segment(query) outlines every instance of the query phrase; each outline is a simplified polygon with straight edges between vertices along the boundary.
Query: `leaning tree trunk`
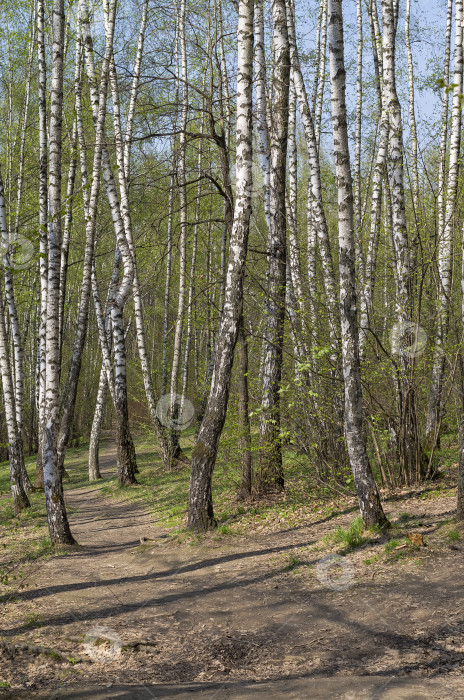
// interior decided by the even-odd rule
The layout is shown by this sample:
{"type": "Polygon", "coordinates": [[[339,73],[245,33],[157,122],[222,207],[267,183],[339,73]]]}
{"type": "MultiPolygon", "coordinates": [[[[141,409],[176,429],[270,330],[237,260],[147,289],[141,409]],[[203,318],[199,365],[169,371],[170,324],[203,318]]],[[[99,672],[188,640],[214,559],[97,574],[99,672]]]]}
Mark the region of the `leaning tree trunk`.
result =
{"type": "Polygon", "coordinates": [[[330,70],[334,155],[338,197],[339,262],[340,272],[340,298],[342,341],[343,371],[345,391],[345,436],[362,518],[366,526],[385,525],[387,521],[382,508],[377,488],[368,458],[363,426],[362,388],[358,341],[357,308],[356,292],[353,193],[347,125],[342,4],[342,0],[329,0],[329,24],[330,70]]]}
{"type": "Polygon", "coordinates": [[[236,146],[236,198],[233,227],[229,249],[229,258],[223,309],[216,349],[210,391],[195,447],[192,454],[188,520],[188,529],[204,531],[215,525],[211,485],[218,444],[226,416],[232,367],[243,301],[243,276],[247,250],[251,207],[252,163],[252,123],[253,35],[254,0],[240,0],[237,37],[238,41],[236,146]]]}
{"type": "Polygon", "coordinates": [[[44,480],[49,532],[52,544],[74,544],[67,517],[57,453],[57,435],[59,423],[60,398],[59,373],[60,354],[59,339],[59,307],[61,244],[61,190],[63,79],[65,14],[64,0],[53,0],[53,33],[50,128],[49,133],[50,147],[49,170],[50,216],[48,234],[48,284],[46,326],[46,382],[44,444],[44,480]]]}
{"type": "MultiPolygon", "coordinates": [[[[99,445],[108,390],[111,386],[112,396],[114,396],[114,385],[113,378],[109,364],[109,356],[112,344],[112,336],[110,327],[110,316],[119,277],[120,263],[121,256],[117,247],[115,254],[112,275],[109,286],[104,321],[104,327],[101,328],[101,332],[106,335],[106,344],[101,342],[102,348],[102,354],[107,353],[107,361],[104,360],[101,369],[96,402],[92,424],[89,443],[89,480],[96,480],[101,478],[99,466],[99,445]]],[[[103,320],[100,316],[99,297],[98,299],[96,311],[99,326],[103,320]]],[[[96,291],[96,282],[95,277],[93,274],[94,291],[96,291]]]]}
{"type": "MultiPolygon", "coordinates": [[[[95,146],[91,187],[86,219],[86,236],[83,267],[83,273],[78,310],[77,327],[73,350],[63,394],[63,407],[58,442],[58,460],[61,473],[64,473],[64,459],[73,421],[79,379],[88,323],[91,292],[92,263],[94,255],[94,248],[98,203],[100,189],[102,154],[105,126],[109,68],[113,44],[114,20],[112,25],[108,27],[105,51],[101,72],[97,119],[95,125],[95,146]]],[[[80,51],[76,48],[76,61],[80,60],[80,51]]],[[[76,88],[76,102],[80,97],[80,89],[76,88]]],[[[79,76],[77,71],[77,84],[79,81],[79,76]]]]}
{"type": "Polygon", "coordinates": [[[286,180],[286,167],[289,109],[290,57],[285,0],[274,0],[272,4],[273,20],[273,57],[274,61],[273,80],[273,128],[271,136],[270,197],[270,223],[267,278],[268,284],[268,299],[264,335],[265,339],[261,412],[259,461],[257,477],[257,488],[262,492],[284,488],[280,416],[280,393],[283,353],[283,337],[285,313],[286,267],[286,204],[285,200],[286,180]]]}
{"type": "MultiPolygon", "coordinates": [[[[126,168],[130,161],[130,150],[123,141],[120,111],[120,102],[116,71],[113,60],[110,71],[113,106],[113,120],[116,139],[116,149],[122,220],[133,269],[133,281],[132,286],[134,306],[137,345],[145,392],[152,422],[162,454],[165,466],[170,466],[173,458],[165,431],[157,414],[155,397],[147,353],[142,301],[140,287],[130,211],[128,178],[129,172],[126,168]]],[[[136,73],[134,77],[131,93],[131,103],[135,100],[134,91],[137,91],[138,82],[136,73]]],[[[135,71],[140,71],[140,62],[136,62],[135,71]]],[[[133,120],[134,112],[129,112],[129,118],[133,120]]],[[[126,126],[131,130],[133,125],[129,122],[126,126]]],[[[142,30],[145,23],[143,15],[142,20],[142,30]]]]}
{"type": "MultiPolygon", "coordinates": [[[[111,314],[112,321],[114,356],[114,396],[116,421],[118,478],[121,484],[135,483],[136,461],[135,451],[130,431],[127,394],[126,351],[123,318],[123,310],[131,292],[134,278],[134,263],[127,239],[115,182],[107,148],[105,142],[102,152],[103,177],[117,242],[123,262],[123,274],[118,291],[115,295],[113,308],[111,314]]],[[[98,110],[98,96],[96,85],[92,38],[90,30],[88,6],[87,0],[80,0],[80,22],[85,52],[93,115],[95,120],[98,110]]],[[[110,13],[106,10],[105,14],[110,18],[110,13]]]]}

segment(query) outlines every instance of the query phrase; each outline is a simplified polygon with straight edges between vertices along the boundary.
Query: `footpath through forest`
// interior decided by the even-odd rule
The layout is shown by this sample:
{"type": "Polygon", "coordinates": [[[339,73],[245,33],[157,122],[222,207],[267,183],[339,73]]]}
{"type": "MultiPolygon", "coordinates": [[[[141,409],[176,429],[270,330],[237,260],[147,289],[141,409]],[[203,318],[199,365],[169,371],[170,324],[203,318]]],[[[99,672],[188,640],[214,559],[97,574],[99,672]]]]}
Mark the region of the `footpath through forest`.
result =
{"type": "MultiPolygon", "coordinates": [[[[404,510],[430,543],[410,557],[387,563],[373,556],[372,566],[365,565],[366,550],[360,549],[342,560],[335,578],[323,544],[325,534],[353,520],[353,511],[337,517],[320,517],[298,528],[219,539],[207,538],[195,546],[173,544],[170,535],[137,506],[102,497],[97,490],[83,487],[66,492],[72,530],[80,545],[62,556],[25,564],[22,590],[2,596],[2,623],[0,663],[10,689],[0,690],[0,696],[12,698],[138,698],[341,698],[347,699],[464,698],[464,545],[433,546],[433,532],[453,514],[453,497],[426,502],[416,497],[386,507],[391,519],[404,510]]],[[[108,451],[102,461],[104,476],[114,471],[114,455],[108,451]]]]}

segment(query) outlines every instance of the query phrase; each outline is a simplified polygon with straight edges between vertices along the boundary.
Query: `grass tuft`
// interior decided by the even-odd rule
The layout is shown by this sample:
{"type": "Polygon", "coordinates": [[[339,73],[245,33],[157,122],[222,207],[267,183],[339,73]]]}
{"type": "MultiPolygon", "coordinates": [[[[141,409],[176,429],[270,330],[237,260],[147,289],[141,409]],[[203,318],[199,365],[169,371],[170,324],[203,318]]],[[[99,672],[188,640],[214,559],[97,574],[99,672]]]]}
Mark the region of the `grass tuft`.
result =
{"type": "Polygon", "coordinates": [[[358,517],[352,522],[348,528],[338,527],[330,538],[337,544],[344,545],[345,549],[352,550],[359,548],[369,540],[369,538],[363,536],[364,529],[364,525],[361,517],[358,517]]]}

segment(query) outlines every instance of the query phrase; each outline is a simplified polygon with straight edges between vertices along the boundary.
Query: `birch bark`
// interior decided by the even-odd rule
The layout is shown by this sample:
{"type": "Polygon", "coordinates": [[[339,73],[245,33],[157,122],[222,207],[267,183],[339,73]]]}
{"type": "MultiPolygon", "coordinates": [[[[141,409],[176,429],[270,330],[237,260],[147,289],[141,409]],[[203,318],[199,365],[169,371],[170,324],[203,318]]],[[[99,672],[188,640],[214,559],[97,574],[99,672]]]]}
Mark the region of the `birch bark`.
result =
{"type": "MultiPolygon", "coordinates": [[[[383,106],[388,111],[390,128],[388,162],[388,175],[391,203],[393,240],[396,265],[397,301],[399,343],[402,347],[403,325],[411,322],[413,312],[412,291],[413,274],[406,222],[404,188],[404,169],[403,165],[404,149],[401,107],[399,101],[396,88],[396,79],[395,56],[398,9],[394,0],[382,0],[383,56],[383,106]]],[[[424,457],[418,432],[416,398],[413,383],[413,360],[400,347],[401,371],[401,389],[399,397],[399,459],[403,473],[411,480],[419,480],[423,477],[424,457]]]]}
{"type": "Polygon", "coordinates": [[[39,138],[39,210],[40,254],[39,264],[40,276],[40,312],[39,335],[39,371],[38,382],[39,386],[38,399],[38,446],[35,487],[44,489],[43,460],[43,450],[45,415],[46,359],[46,323],[48,276],[48,159],[46,86],[47,80],[45,50],[44,23],[44,0],[37,0],[37,34],[38,68],[39,73],[38,82],[39,138]]]}
{"type": "Polygon", "coordinates": [[[442,389],[445,365],[445,344],[448,331],[452,282],[452,259],[453,237],[458,187],[459,164],[461,141],[463,70],[463,0],[456,0],[455,23],[455,35],[453,93],[449,153],[449,159],[447,171],[448,178],[444,206],[445,215],[439,232],[438,251],[438,327],[434,353],[434,360],[428,405],[426,431],[428,444],[432,447],[437,439],[436,431],[440,420],[442,396],[442,389]]]}
{"type": "MultiPolygon", "coordinates": [[[[83,272],[78,309],[77,326],[72,355],[63,394],[63,404],[57,449],[60,471],[64,472],[64,460],[73,420],[79,379],[88,323],[91,293],[92,262],[94,257],[95,234],[101,175],[102,153],[104,142],[108,82],[112,52],[115,20],[115,1],[110,10],[107,25],[105,51],[101,71],[98,101],[98,110],[95,126],[95,144],[91,185],[86,222],[86,237],[83,266],[83,272]]],[[[76,100],[80,100],[80,91],[76,89],[76,100]]],[[[76,61],[80,60],[80,51],[78,46],[75,53],[79,52],[76,61]]],[[[78,105],[78,112],[82,107],[78,105]]]]}
{"type": "Polygon", "coordinates": [[[254,0],[240,0],[237,35],[238,51],[237,82],[236,161],[236,195],[233,227],[229,249],[229,258],[224,301],[211,381],[210,393],[192,456],[189,500],[188,527],[192,530],[207,530],[215,525],[211,485],[218,444],[226,416],[232,366],[243,301],[243,274],[246,257],[251,209],[252,161],[252,95],[253,73],[253,32],[254,0]]]}
{"type": "Polygon", "coordinates": [[[52,12],[53,44],[52,51],[51,100],[50,120],[49,179],[50,215],[48,230],[48,283],[46,325],[46,379],[44,445],[44,481],[49,531],[52,544],[71,544],[75,542],[70,530],[65,505],[57,452],[57,436],[59,421],[59,398],[60,394],[59,377],[60,350],[59,345],[59,304],[61,241],[61,188],[62,146],[64,35],[65,17],[64,0],[54,0],[52,12]]]}
{"type": "MultiPolygon", "coordinates": [[[[3,395],[8,441],[8,450],[10,465],[10,480],[14,506],[17,513],[30,505],[27,493],[31,488],[24,461],[22,436],[17,423],[17,414],[16,403],[17,399],[15,395],[13,377],[10,359],[8,339],[5,327],[5,315],[2,296],[0,292],[0,370],[2,378],[3,395]]],[[[0,231],[3,240],[8,239],[6,205],[2,175],[0,170],[0,231]]],[[[2,261],[6,269],[10,263],[5,255],[2,261]]]]}
{"type": "Polygon", "coordinates": [[[263,492],[282,489],[284,485],[280,421],[280,389],[283,353],[283,336],[285,312],[286,266],[286,204],[285,200],[286,180],[286,167],[289,109],[290,57],[285,0],[273,0],[272,6],[273,24],[273,126],[271,134],[270,199],[270,222],[267,282],[268,280],[268,297],[264,336],[265,337],[260,430],[260,447],[257,480],[257,488],[263,492]]]}
{"type": "MultiPolygon", "coordinates": [[[[175,399],[177,392],[185,309],[187,237],[187,198],[186,175],[186,137],[188,113],[188,82],[185,19],[186,21],[186,0],[181,0],[179,16],[179,41],[181,53],[181,88],[182,102],[179,142],[178,177],[180,208],[179,270],[179,285],[177,315],[175,325],[170,389],[171,397],[171,415],[175,409],[175,399]]],[[[172,429],[170,436],[174,459],[180,453],[179,438],[177,431],[172,429]]]]}
{"type": "Polygon", "coordinates": [[[387,524],[367,453],[363,427],[362,387],[359,355],[356,297],[354,221],[352,175],[351,171],[347,125],[342,0],[329,0],[329,42],[331,98],[335,168],[337,181],[340,283],[340,297],[343,369],[345,392],[345,434],[350,462],[356,487],[361,515],[366,526],[387,524]]]}

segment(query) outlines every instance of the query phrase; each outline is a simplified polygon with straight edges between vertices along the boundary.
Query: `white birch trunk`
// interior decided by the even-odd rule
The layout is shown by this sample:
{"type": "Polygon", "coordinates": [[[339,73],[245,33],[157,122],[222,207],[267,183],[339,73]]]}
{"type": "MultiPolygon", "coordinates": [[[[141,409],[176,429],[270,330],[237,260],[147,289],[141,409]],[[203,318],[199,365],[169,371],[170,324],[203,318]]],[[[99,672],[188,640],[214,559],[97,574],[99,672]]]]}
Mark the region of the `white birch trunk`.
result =
{"type": "Polygon", "coordinates": [[[264,334],[265,338],[260,429],[260,447],[257,486],[263,492],[284,488],[284,482],[280,421],[280,391],[283,355],[283,336],[285,312],[286,266],[286,206],[285,202],[287,146],[289,110],[290,58],[285,0],[273,0],[272,5],[273,27],[273,127],[271,136],[270,207],[271,226],[270,230],[267,280],[268,284],[268,298],[264,334]]]}
{"type": "Polygon", "coordinates": [[[254,61],[254,79],[256,94],[256,113],[258,140],[258,157],[261,169],[263,184],[263,193],[264,211],[269,232],[271,226],[270,211],[270,152],[268,128],[266,70],[265,42],[264,29],[263,0],[257,0],[255,7],[255,38],[254,61]]]}
{"type": "MultiPolygon", "coordinates": [[[[92,262],[94,258],[94,249],[98,203],[99,198],[101,174],[102,154],[104,139],[109,70],[112,53],[114,29],[114,16],[115,10],[111,8],[111,15],[108,19],[106,37],[106,43],[101,72],[98,102],[98,111],[95,127],[95,146],[93,160],[92,179],[86,219],[86,237],[84,255],[82,283],[81,285],[75,339],[67,379],[64,387],[62,413],[57,447],[58,453],[58,461],[61,472],[64,472],[64,462],[66,449],[72,426],[79,379],[88,323],[91,293],[92,262]]],[[[77,55],[76,62],[79,63],[80,53],[79,47],[75,50],[77,55]]],[[[76,101],[80,99],[79,90],[76,90],[76,101]]],[[[79,71],[76,67],[77,81],[79,81],[79,71]]],[[[80,111],[80,104],[76,112],[80,111]]]]}
{"type": "Polygon", "coordinates": [[[345,434],[350,462],[356,487],[361,515],[366,526],[385,525],[387,521],[382,508],[367,452],[364,434],[361,375],[358,346],[358,328],[357,324],[353,193],[346,114],[344,47],[343,32],[342,0],[329,0],[329,45],[334,156],[337,181],[340,282],[340,294],[343,370],[345,393],[345,434]]]}
{"type": "Polygon", "coordinates": [[[46,89],[46,66],[44,28],[44,0],[37,0],[37,29],[38,63],[39,76],[38,83],[39,133],[39,210],[40,254],[39,264],[40,276],[40,313],[39,336],[39,381],[38,422],[38,447],[35,488],[44,488],[43,463],[43,450],[45,415],[46,359],[46,323],[48,275],[48,159],[47,122],[46,89]]]}
{"type": "Polygon", "coordinates": [[[192,457],[189,500],[188,527],[194,530],[205,530],[215,525],[212,498],[211,483],[218,445],[226,414],[234,352],[238,334],[243,300],[243,273],[246,258],[251,208],[252,164],[252,95],[253,73],[253,28],[254,0],[240,0],[237,37],[238,48],[236,142],[236,196],[233,228],[230,242],[228,267],[224,303],[215,356],[209,397],[192,457]]]}
{"type": "Polygon", "coordinates": [[[59,336],[59,305],[61,242],[61,185],[62,147],[64,36],[65,15],[64,0],[54,0],[52,14],[53,39],[52,58],[50,128],[49,135],[49,190],[50,216],[48,230],[48,284],[46,326],[46,377],[44,447],[44,482],[50,540],[54,544],[73,544],[74,540],[69,527],[66,510],[57,453],[57,438],[60,404],[59,367],[60,359],[59,336]]]}
{"type": "MultiPolygon", "coordinates": [[[[170,391],[171,395],[171,413],[175,407],[175,398],[177,394],[178,378],[180,363],[185,307],[186,276],[187,236],[187,199],[186,176],[186,136],[188,113],[188,78],[185,23],[186,19],[186,0],[181,0],[179,16],[179,40],[181,56],[181,105],[182,103],[179,141],[178,176],[180,207],[179,271],[179,284],[177,314],[175,325],[171,373],[170,391]]],[[[179,451],[178,435],[175,430],[171,430],[171,440],[175,457],[179,451]]]]}
{"type": "Polygon", "coordinates": [[[444,345],[448,333],[452,280],[452,255],[455,215],[458,187],[459,164],[461,140],[463,72],[463,0],[456,0],[453,93],[450,142],[449,149],[448,178],[445,202],[445,215],[442,229],[439,229],[438,254],[438,325],[434,356],[434,360],[431,385],[429,392],[426,432],[428,442],[432,447],[437,437],[436,432],[441,412],[442,388],[445,365],[445,350],[444,345]]]}
{"type": "MultiPolygon", "coordinates": [[[[16,406],[17,399],[14,389],[14,384],[9,352],[8,338],[5,327],[5,313],[3,305],[3,300],[0,293],[0,369],[2,377],[3,399],[8,439],[8,448],[10,464],[10,480],[15,510],[18,511],[29,506],[27,493],[31,491],[31,486],[24,462],[23,447],[23,440],[17,421],[18,412],[16,406]]],[[[8,238],[6,208],[3,181],[0,171],[0,230],[2,239],[8,238]]],[[[5,255],[3,261],[5,269],[9,269],[9,261],[5,255]]],[[[12,320],[10,316],[13,337],[15,333],[12,320]]]]}

